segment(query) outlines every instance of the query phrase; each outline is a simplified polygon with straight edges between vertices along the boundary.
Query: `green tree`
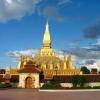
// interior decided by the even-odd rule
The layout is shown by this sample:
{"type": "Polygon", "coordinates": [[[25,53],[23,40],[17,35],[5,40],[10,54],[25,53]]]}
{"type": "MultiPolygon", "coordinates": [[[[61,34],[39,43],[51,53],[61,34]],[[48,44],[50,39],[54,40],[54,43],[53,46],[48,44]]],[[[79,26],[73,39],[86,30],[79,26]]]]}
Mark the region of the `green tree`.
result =
{"type": "Polygon", "coordinates": [[[79,87],[84,87],[84,85],[86,81],[84,76],[80,76],[76,75],[78,76],[73,76],[72,81],[72,83],[74,88],[79,87]]]}
{"type": "Polygon", "coordinates": [[[90,74],[90,70],[85,66],[83,66],[82,65],[81,70],[83,73],[84,74],[90,74]]]}
{"type": "Polygon", "coordinates": [[[9,80],[13,83],[18,83],[19,81],[19,76],[17,75],[12,75],[11,80],[9,80]]]}

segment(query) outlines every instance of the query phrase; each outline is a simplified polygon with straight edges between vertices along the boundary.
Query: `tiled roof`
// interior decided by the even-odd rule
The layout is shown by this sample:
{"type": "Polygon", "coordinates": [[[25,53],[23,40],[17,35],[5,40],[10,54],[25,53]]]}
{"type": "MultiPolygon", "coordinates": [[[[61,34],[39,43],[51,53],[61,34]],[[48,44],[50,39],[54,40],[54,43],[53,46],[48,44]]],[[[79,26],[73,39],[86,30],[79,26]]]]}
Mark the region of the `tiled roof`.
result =
{"type": "Polygon", "coordinates": [[[27,65],[34,65],[36,63],[34,62],[31,60],[30,59],[27,63],[27,65]]]}
{"type": "Polygon", "coordinates": [[[35,66],[35,63],[33,61],[29,60],[26,64],[25,66],[24,64],[24,68],[19,70],[18,72],[21,73],[39,73],[40,71],[40,70],[36,64],[35,66]]]}

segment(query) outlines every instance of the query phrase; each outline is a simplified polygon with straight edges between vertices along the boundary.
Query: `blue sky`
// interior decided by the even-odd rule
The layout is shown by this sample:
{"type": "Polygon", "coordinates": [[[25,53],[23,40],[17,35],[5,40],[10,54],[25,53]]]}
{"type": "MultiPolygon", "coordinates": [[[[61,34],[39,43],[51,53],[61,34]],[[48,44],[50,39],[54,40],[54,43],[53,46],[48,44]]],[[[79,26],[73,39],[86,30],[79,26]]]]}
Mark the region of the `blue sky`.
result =
{"type": "Polygon", "coordinates": [[[97,63],[99,66],[100,50],[100,38],[99,40],[100,32],[100,1],[98,0],[0,0],[0,65],[2,69],[2,67],[13,66],[17,66],[17,62],[12,59],[16,56],[16,52],[20,52],[21,51],[26,52],[32,49],[38,49],[42,47],[43,34],[45,30],[45,26],[47,18],[49,21],[49,25],[52,41],[52,47],[57,50],[59,51],[66,50],[66,53],[70,52],[74,55],[77,60],[81,59],[81,63],[87,63],[91,64],[97,63]]]}

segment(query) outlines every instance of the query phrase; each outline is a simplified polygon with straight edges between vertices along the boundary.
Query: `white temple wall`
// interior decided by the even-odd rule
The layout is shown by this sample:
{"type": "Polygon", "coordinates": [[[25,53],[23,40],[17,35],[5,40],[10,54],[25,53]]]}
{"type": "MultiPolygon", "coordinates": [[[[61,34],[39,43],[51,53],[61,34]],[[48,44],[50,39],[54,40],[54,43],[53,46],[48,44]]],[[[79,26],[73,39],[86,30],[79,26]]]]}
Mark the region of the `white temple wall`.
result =
{"type": "Polygon", "coordinates": [[[19,76],[19,87],[24,88],[25,88],[25,81],[27,77],[31,77],[34,83],[35,87],[35,88],[39,88],[39,74],[37,73],[29,74],[31,73],[21,73],[19,76]]]}

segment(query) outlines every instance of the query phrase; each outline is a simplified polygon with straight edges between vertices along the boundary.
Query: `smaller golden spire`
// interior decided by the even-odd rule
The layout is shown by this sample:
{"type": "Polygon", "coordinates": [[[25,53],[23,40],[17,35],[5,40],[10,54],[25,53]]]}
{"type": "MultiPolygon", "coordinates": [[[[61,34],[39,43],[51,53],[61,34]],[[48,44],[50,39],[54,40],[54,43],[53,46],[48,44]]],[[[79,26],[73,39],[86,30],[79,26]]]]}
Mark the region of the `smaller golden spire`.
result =
{"type": "Polygon", "coordinates": [[[18,69],[22,69],[24,66],[26,58],[23,54],[20,54],[19,57],[20,59],[19,60],[18,69]]]}
{"type": "Polygon", "coordinates": [[[72,57],[70,53],[67,59],[67,65],[69,69],[72,69],[73,68],[72,63],[72,57]]]}
{"type": "Polygon", "coordinates": [[[70,53],[67,59],[70,61],[72,61],[72,57],[70,53]]]}

